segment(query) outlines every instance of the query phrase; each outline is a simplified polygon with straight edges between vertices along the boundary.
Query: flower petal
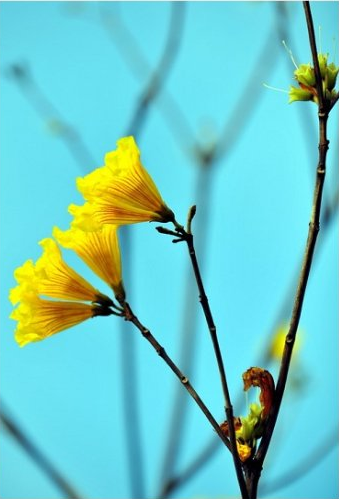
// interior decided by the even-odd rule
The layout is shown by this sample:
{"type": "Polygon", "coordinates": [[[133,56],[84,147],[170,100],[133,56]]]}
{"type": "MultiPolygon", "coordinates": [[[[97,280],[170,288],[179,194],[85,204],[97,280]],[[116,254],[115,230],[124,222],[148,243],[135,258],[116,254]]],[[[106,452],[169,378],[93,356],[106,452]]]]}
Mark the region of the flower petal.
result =
{"type": "Polygon", "coordinates": [[[66,231],[62,231],[55,226],[52,234],[63,247],[74,250],[81,259],[102,279],[113,289],[115,294],[120,300],[124,298],[124,293],[121,272],[121,260],[117,232],[118,227],[114,225],[104,225],[100,231],[92,232],[85,232],[73,227],[66,231]]]}
{"type": "Polygon", "coordinates": [[[34,297],[22,302],[12,313],[10,317],[18,322],[17,328],[15,332],[15,338],[19,345],[23,346],[30,342],[40,341],[63,330],[67,329],[80,323],[95,315],[95,307],[89,304],[45,300],[38,297],[34,297]]]}

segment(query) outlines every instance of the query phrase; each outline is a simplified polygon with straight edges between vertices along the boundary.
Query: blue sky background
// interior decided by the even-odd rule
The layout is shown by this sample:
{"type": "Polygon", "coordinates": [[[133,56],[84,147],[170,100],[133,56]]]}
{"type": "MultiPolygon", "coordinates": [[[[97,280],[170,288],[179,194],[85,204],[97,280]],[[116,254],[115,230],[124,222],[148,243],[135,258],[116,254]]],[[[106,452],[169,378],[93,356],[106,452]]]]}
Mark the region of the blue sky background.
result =
{"type": "MultiPolygon", "coordinates": [[[[130,125],[139,99],[164,51],[173,4],[166,2],[0,2],[1,40],[1,198],[1,398],[5,409],[83,496],[94,499],[149,498],[157,496],[163,474],[165,446],[175,437],[168,431],[178,382],[137,331],[124,326],[118,318],[96,318],[44,341],[19,349],[13,338],[15,323],[7,317],[12,312],[7,293],[14,285],[13,270],[27,259],[40,257],[38,241],[50,235],[54,224],[65,230],[70,222],[67,205],[81,202],[74,180],[102,164],[104,153],[115,148],[115,141],[131,131],[130,125]],[[11,70],[13,63],[30,72],[31,78],[19,85],[11,70]],[[126,428],[134,436],[132,471],[129,464],[126,428]],[[130,406],[126,417],[124,395],[138,406],[138,419],[130,406]],[[78,139],[67,140],[64,124],[76,129],[78,139]]],[[[143,161],[178,220],[184,223],[189,205],[198,204],[193,227],[207,292],[217,326],[236,414],[245,414],[245,396],[241,394],[241,374],[262,358],[275,325],[288,320],[300,261],[307,234],[317,156],[317,108],[311,103],[287,105],[288,95],[263,88],[262,82],[285,89],[292,83],[293,65],[281,42],[283,37],[299,63],[311,60],[302,6],[300,2],[189,2],[176,4],[175,18],[178,46],[159,96],[151,103],[142,127],[136,133],[143,161]],[[219,158],[204,170],[196,148],[209,148],[226,136],[219,158]]],[[[302,343],[291,373],[294,383],[289,386],[263,475],[267,488],[262,497],[276,498],[333,499],[338,496],[337,460],[338,380],[338,221],[336,213],[320,234],[301,319],[302,343]],[[318,464],[277,490],[269,489],[283,473],[298,466],[309,455],[318,464]],[[323,440],[326,450],[312,453],[323,440]]],[[[123,229],[122,254],[127,293],[133,309],[185,371],[219,422],[223,419],[222,395],[212,350],[191,277],[186,248],[155,232],[153,224],[140,224],[123,229]],[[189,338],[189,353],[181,354],[182,337],[189,338]]],[[[58,499],[65,497],[1,427],[1,499],[58,499]]],[[[171,496],[176,498],[237,497],[238,491],[229,452],[220,448],[205,466],[171,496]]],[[[213,437],[213,430],[184,391],[177,407],[186,407],[180,451],[173,467],[179,474],[213,437]]],[[[315,27],[321,26],[321,48],[338,64],[338,2],[316,2],[312,4],[315,27]]],[[[324,205],[330,205],[338,189],[338,109],[331,114],[328,132],[330,141],[324,205]]],[[[104,293],[108,288],[69,251],[64,251],[65,259],[104,293]]],[[[277,374],[277,365],[267,359],[260,365],[277,374]]]]}

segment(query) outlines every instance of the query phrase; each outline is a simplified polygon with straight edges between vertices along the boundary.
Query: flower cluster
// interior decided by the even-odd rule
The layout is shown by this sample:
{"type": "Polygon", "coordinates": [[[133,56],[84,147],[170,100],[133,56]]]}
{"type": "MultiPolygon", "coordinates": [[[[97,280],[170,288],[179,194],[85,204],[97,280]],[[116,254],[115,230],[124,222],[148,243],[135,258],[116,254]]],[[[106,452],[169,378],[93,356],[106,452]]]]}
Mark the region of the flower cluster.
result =
{"type": "MultiPolygon", "coordinates": [[[[271,375],[268,371],[258,367],[252,367],[243,373],[244,391],[252,387],[260,387],[259,403],[252,403],[249,407],[249,414],[245,417],[238,417],[234,418],[234,423],[236,438],[237,448],[240,459],[243,463],[254,455],[257,440],[262,437],[265,423],[270,412],[272,406],[275,388],[273,379],[271,375]]],[[[229,435],[228,423],[225,421],[220,426],[225,435],[229,435]]]]}
{"type": "Polygon", "coordinates": [[[77,186],[86,201],[83,206],[70,205],[69,210],[74,217],[69,229],[64,231],[54,226],[52,238],[47,238],[40,242],[44,253],[35,263],[29,259],[13,273],[18,285],[11,290],[9,298],[13,305],[17,305],[10,317],[18,322],[14,337],[21,347],[30,342],[38,341],[93,317],[101,315],[122,314],[125,294],[122,278],[121,261],[118,237],[118,229],[120,225],[149,221],[167,222],[174,221],[174,214],[166,205],[152,179],[140,162],[140,154],[133,137],[124,137],[117,142],[117,150],[107,153],[105,157],[105,165],[95,170],[83,178],[77,178],[77,186]],[[117,304],[110,298],[96,289],[75,271],[63,260],[60,246],[74,251],[113,291],[117,304]]]}
{"type": "MultiPolygon", "coordinates": [[[[298,83],[299,87],[291,86],[289,92],[289,102],[291,103],[297,101],[311,101],[318,103],[319,99],[316,87],[316,81],[314,69],[310,64],[301,64],[294,72],[294,77],[298,83]]],[[[335,87],[337,76],[339,71],[339,67],[332,63],[328,64],[328,54],[318,54],[319,67],[322,80],[322,90],[325,102],[329,105],[337,98],[337,94],[335,87]]]]}

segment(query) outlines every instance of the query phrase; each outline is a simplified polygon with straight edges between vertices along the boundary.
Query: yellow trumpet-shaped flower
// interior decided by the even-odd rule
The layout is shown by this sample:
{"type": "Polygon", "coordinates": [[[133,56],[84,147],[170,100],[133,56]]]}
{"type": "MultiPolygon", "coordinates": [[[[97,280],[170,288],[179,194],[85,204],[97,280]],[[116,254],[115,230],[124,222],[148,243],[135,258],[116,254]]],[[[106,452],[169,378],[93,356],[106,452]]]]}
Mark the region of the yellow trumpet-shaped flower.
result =
{"type": "Polygon", "coordinates": [[[55,241],[49,238],[39,242],[43,248],[43,254],[34,265],[33,260],[28,260],[20,267],[15,270],[14,275],[18,284],[15,288],[11,289],[9,297],[13,305],[19,303],[12,313],[10,317],[18,322],[15,334],[16,341],[22,346],[32,341],[38,341],[77,324],[91,317],[99,315],[109,315],[114,312],[109,308],[114,305],[112,300],[97,290],[63,261],[61,252],[55,241]]]}
{"type": "Polygon", "coordinates": [[[63,261],[61,253],[59,248],[54,240],[50,238],[46,238],[39,243],[43,248],[43,254],[37,261],[35,266],[31,260],[26,261],[23,266],[19,268],[13,273],[19,285],[10,291],[10,299],[13,304],[17,303],[28,296],[43,295],[59,299],[76,301],[105,302],[109,299],[103,295],[88,282],[63,261]]]}
{"type": "Polygon", "coordinates": [[[15,339],[21,347],[28,343],[42,340],[61,331],[76,325],[96,315],[96,306],[83,303],[78,303],[62,301],[55,301],[42,299],[37,296],[29,296],[26,300],[21,302],[17,308],[13,311],[10,317],[18,322],[15,334],[15,339]]]}
{"type": "Polygon", "coordinates": [[[72,226],[88,231],[98,230],[103,224],[121,225],[149,221],[168,222],[174,220],[174,215],[163,200],[154,182],[140,161],[140,153],[133,137],[124,137],[117,142],[117,150],[107,153],[105,157],[105,165],[82,178],[77,178],[77,186],[87,202],[82,206],[70,205],[69,210],[74,217],[72,226]]]}
{"type": "Polygon", "coordinates": [[[62,231],[55,226],[52,234],[63,247],[74,250],[79,257],[102,279],[112,288],[118,301],[124,300],[125,295],[122,282],[121,269],[121,260],[117,232],[118,227],[114,225],[104,225],[101,230],[94,232],[85,232],[79,229],[73,227],[66,231],[62,231]]]}

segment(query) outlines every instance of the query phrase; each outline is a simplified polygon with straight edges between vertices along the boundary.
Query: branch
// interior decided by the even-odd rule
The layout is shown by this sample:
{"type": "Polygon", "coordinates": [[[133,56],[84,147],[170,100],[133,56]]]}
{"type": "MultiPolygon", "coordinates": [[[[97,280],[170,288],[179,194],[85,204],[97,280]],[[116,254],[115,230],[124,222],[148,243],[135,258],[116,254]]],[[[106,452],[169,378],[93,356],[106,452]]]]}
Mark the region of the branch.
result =
{"type": "Polygon", "coordinates": [[[319,65],[318,54],[316,44],[314,29],[313,21],[309,1],[303,1],[303,5],[307,26],[309,37],[310,46],[312,54],[313,63],[316,83],[316,88],[318,97],[319,105],[319,113],[324,113],[324,97],[322,83],[322,79],[319,65]]]}
{"type": "Polygon", "coordinates": [[[191,384],[189,380],[180,370],[149,330],[144,326],[140,322],[133,312],[130,306],[126,301],[123,304],[125,312],[125,319],[133,324],[140,331],[143,336],[151,345],[157,353],[164,361],[180,381],[191,396],[195,401],[227,448],[230,449],[230,443],[228,439],[222,431],[219,425],[212,415],[209,410],[191,384]]]}
{"type": "MultiPolygon", "coordinates": [[[[286,20],[287,11],[283,4],[278,2],[275,6],[276,18],[276,25],[269,32],[251,72],[248,76],[244,89],[234,106],[233,111],[227,115],[222,133],[213,149],[207,150],[197,143],[194,148],[198,169],[193,198],[199,207],[199,217],[196,223],[196,227],[204,228],[208,227],[209,211],[209,204],[212,194],[213,173],[219,161],[235,147],[258,104],[263,94],[260,85],[253,85],[254,81],[265,81],[265,74],[272,69],[279,60],[276,53],[279,43],[275,44],[272,51],[272,38],[280,40],[289,38],[284,29],[288,24],[286,20]],[[251,99],[247,99],[246,95],[251,95],[251,99]]],[[[197,458],[193,458],[191,464],[180,474],[173,476],[175,457],[182,442],[182,426],[179,427],[178,422],[183,420],[187,399],[178,385],[174,398],[173,409],[168,434],[167,444],[162,466],[161,479],[160,497],[164,497],[169,493],[191,478],[213,455],[220,447],[218,440],[212,439],[200,450],[197,458]]],[[[181,339],[180,354],[185,371],[190,371],[193,362],[194,328],[197,317],[191,282],[187,275],[184,310],[181,339]]],[[[199,243],[199,254],[200,270],[206,253],[206,238],[200,238],[199,243]]],[[[169,126],[176,123],[170,121],[171,114],[163,113],[169,126]]],[[[197,235],[202,231],[196,229],[197,235]]],[[[263,365],[259,362],[254,365],[263,365]]]]}
{"type": "MultiPolygon", "coordinates": [[[[328,147],[327,133],[326,128],[328,116],[328,111],[321,112],[321,104],[319,99],[319,156],[316,174],[316,178],[310,219],[308,236],[298,284],[288,333],[286,337],[284,350],[278,379],[274,405],[270,416],[259,448],[257,454],[254,459],[254,488],[257,485],[262,467],[271,439],[277,419],[285,388],[294,344],[303,304],[309,275],[319,228],[319,224],[322,196],[326,167],[326,158],[328,147]]],[[[312,31],[309,26],[310,22],[313,29],[313,24],[309,9],[308,3],[304,4],[310,36],[310,44],[316,52],[315,42],[311,35],[312,31]]],[[[316,73],[317,85],[321,84],[321,79],[320,72],[316,73]]]]}
{"type": "Polygon", "coordinates": [[[213,346],[218,367],[224,399],[226,417],[228,424],[231,447],[231,451],[233,458],[236,473],[243,499],[247,498],[248,495],[241,464],[237,449],[234,422],[233,409],[230,397],[223,360],[217,335],[216,328],[203,283],[195,251],[193,236],[190,230],[192,218],[195,214],[195,207],[192,207],[189,212],[187,225],[188,229],[187,231],[175,221],[173,222],[179,235],[180,234],[178,241],[186,241],[199,293],[199,300],[203,310],[213,346]]]}

